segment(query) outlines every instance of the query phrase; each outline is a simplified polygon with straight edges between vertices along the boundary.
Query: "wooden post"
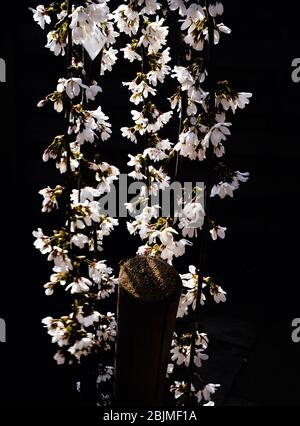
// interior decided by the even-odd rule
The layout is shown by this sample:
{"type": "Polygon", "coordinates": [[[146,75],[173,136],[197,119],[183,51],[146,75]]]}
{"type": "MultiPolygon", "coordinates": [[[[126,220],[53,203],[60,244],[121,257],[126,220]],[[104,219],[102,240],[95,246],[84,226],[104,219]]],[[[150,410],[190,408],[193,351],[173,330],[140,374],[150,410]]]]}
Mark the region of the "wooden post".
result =
{"type": "Polygon", "coordinates": [[[118,333],[116,355],[115,402],[117,406],[139,407],[158,406],[162,404],[166,375],[179,300],[181,292],[182,283],[179,275],[172,266],[161,260],[152,257],[138,256],[129,260],[121,265],[119,278],[120,282],[118,304],[118,333]]]}

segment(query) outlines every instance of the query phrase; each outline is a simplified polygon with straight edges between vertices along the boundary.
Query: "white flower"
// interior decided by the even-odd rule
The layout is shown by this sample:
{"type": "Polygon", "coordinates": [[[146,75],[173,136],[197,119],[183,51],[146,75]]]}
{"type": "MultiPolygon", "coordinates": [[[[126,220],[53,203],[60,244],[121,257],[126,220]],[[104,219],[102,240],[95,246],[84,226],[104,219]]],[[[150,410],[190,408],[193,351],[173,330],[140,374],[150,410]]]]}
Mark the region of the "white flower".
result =
{"type": "Polygon", "coordinates": [[[135,103],[133,104],[138,105],[139,103],[143,102],[143,100],[148,98],[149,94],[150,94],[154,96],[156,95],[156,89],[155,89],[148,85],[146,81],[141,81],[138,85],[135,80],[131,82],[123,82],[123,86],[128,86],[129,90],[132,92],[132,96],[130,98],[130,102],[135,103]]]}
{"type": "Polygon", "coordinates": [[[215,4],[210,4],[209,7],[209,12],[212,17],[217,17],[215,16],[222,15],[224,13],[224,9],[223,4],[217,1],[215,4]]]}
{"type": "Polygon", "coordinates": [[[76,228],[83,229],[87,226],[91,226],[93,222],[99,223],[101,216],[100,208],[100,204],[96,201],[90,202],[88,200],[83,203],[75,203],[71,205],[72,209],[76,213],[71,223],[71,231],[74,232],[76,228]]]}
{"type": "Polygon", "coordinates": [[[238,187],[239,183],[237,182],[242,182],[244,183],[248,181],[249,177],[249,173],[247,172],[242,173],[238,171],[235,172],[235,177],[234,182],[233,180],[234,185],[238,187]]]}
{"type": "Polygon", "coordinates": [[[98,93],[102,92],[102,89],[98,86],[96,82],[90,86],[86,86],[85,88],[86,100],[89,101],[89,100],[94,101],[98,93]]]}
{"type": "Polygon", "coordinates": [[[252,93],[243,92],[239,92],[241,93],[238,93],[238,96],[236,100],[236,104],[238,108],[243,109],[244,109],[246,105],[248,105],[250,101],[248,100],[252,97],[252,93]]]}
{"type": "Polygon", "coordinates": [[[65,54],[65,52],[66,42],[60,39],[58,34],[57,31],[52,31],[47,34],[47,41],[46,48],[48,48],[53,52],[55,56],[57,56],[61,54],[63,57],[65,54]]]}
{"type": "Polygon", "coordinates": [[[47,329],[48,334],[52,337],[51,341],[53,342],[51,343],[56,343],[60,347],[67,346],[69,343],[69,332],[66,328],[64,324],[61,320],[56,320],[51,317],[47,317],[42,320],[42,322],[45,326],[47,329]]]}
{"type": "Polygon", "coordinates": [[[180,365],[185,364],[186,367],[188,367],[190,360],[190,354],[191,346],[186,346],[182,345],[180,346],[174,346],[170,351],[172,355],[171,360],[176,362],[177,365],[180,365]]]}
{"type": "Polygon", "coordinates": [[[130,154],[128,154],[130,161],[126,164],[135,168],[135,171],[128,174],[128,176],[132,177],[137,180],[141,180],[146,179],[146,177],[141,171],[143,167],[143,165],[142,163],[144,159],[142,155],[140,154],[133,156],[130,154]]]}
{"type": "Polygon", "coordinates": [[[80,324],[82,324],[85,328],[89,327],[95,323],[99,322],[101,315],[99,312],[95,311],[93,311],[87,315],[84,312],[82,307],[79,307],[78,311],[76,315],[76,318],[80,324]]]}
{"type": "Polygon", "coordinates": [[[156,13],[156,11],[160,9],[161,8],[161,4],[156,0],[138,0],[138,5],[143,5],[144,3],[144,7],[141,11],[140,14],[142,15],[149,14],[147,15],[152,15],[156,13]]]}
{"type": "MultiPolygon", "coordinates": [[[[215,393],[218,387],[220,387],[220,385],[218,384],[209,384],[205,386],[204,389],[198,391],[195,395],[198,401],[199,404],[202,400],[209,401],[211,400],[211,395],[215,393]]],[[[212,405],[211,403],[210,405],[212,405]]]]}
{"type": "Polygon", "coordinates": [[[100,324],[98,328],[97,335],[98,336],[101,343],[104,343],[104,350],[110,350],[111,348],[109,342],[113,342],[115,340],[116,332],[116,322],[113,314],[109,312],[108,311],[107,315],[102,315],[100,324]]]}
{"type": "Polygon", "coordinates": [[[166,377],[168,377],[173,374],[174,368],[174,364],[170,363],[169,363],[167,367],[167,370],[166,377]]]}
{"type": "Polygon", "coordinates": [[[224,239],[225,237],[225,233],[227,229],[226,227],[216,226],[214,226],[214,228],[210,230],[210,235],[211,233],[212,238],[214,241],[218,238],[224,239]]]}
{"type": "Polygon", "coordinates": [[[69,98],[72,99],[76,97],[80,94],[81,89],[83,86],[81,78],[72,78],[68,79],[60,78],[58,82],[57,88],[57,92],[62,93],[65,91],[69,98]]]}
{"type": "Polygon", "coordinates": [[[247,182],[249,178],[249,172],[243,173],[236,171],[234,174],[232,181],[230,183],[226,182],[221,182],[217,185],[214,185],[212,189],[211,194],[210,196],[213,197],[217,195],[222,199],[226,197],[227,195],[231,197],[233,197],[233,192],[240,187],[240,182],[247,182]]]}
{"type": "Polygon", "coordinates": [[[232,185],[227,182],[223,182],[221,183],[213,186],[210,197],[213,197],[217,195],[222,199],[226,197],[228,195],[229,197],[233,197],[233,192],[236,188],[232,185]]]}
{"type": "Polygon", "coordinates": [[[152,69],[152,70],[147,73],[147,79],[152,86],[157,86],[158,81],[162,83],[164,82],[166,75],[170,74],[171,69],[172,68],[166,64],[171,61],[170,52],[170,48],[166,48],[163,52],[159,53],[156,54],[155,59],[151,65],[152,69]]]}
{"type": "MultiPolygon", "coordinates": [[[[216,46],[219,42],[220,38],[220,34],[221,32],[226,34],[230,34],[231,33],[231,29],[226,26],[222,23],[218,24],[217,23],[217,27],[214,31],[214,43],[216,46]]],[[[207,33],[206,35],[208,35],[207,33]]]]}
{"type": "Polygon", "coordinates": [[[72,31],[72,38],[75,44],[79,44],[83,43],[86,39],[90,37],[94,29],[93,27],[93,23],[90,18],[88,14],[86,9],[82,6],[75,8],[75,9],[70,16],[71,18],[70,28],[74,31],[72,31]]]}
{"type": "Polygon", "coordinates": [[[214,286],[211,287],[210,292],[213,297],[215,302],[218,304],[221,302],[226,302],[226,297],[227,293],[219,286],[214,285],[214,286]]]}
{"type": "MultiPolygon", "coordinates": [[[[176,400],[177,399],[184,395],[186,393],[187,389],[187,384],[184,382],[175,381],[174,385],[172,385],[170,389],[172,393],[173,392],[174,392],[174,396],[176,400]]],[[[191,390],[194,392],[194,388],[193,385],[191,390]]]]}
{"type": "Polygon", "coordinates": [[[45,27],[45,24],[49,24],[51,23],[51,19],[47,12],[44,5],[38,5],[36,9],[30,8],[29,9],[33,12],[33,16],[34,22],[35,20],[42,29],[46,28],[45,27]]]}
{"type": "Polygon", "coordinates": [[[202,361],[205,361],[209,359],[209,357],[208,355],[203,353],[203,349],[196,348],[198,349],[195,350],[196,354],[194,357],[194,363],[199,369],[202,365],[202,361]]]}
{"type": "Polygon", "coordinates": [[[195,28],[195,24],[205,19],[205,14],[203,8],[198,4],[194,3],[193,2],[187,10],[186,15],[186,19],[182,25],[181,29],[184,30],[188,28],[192,27],[191,33],[195,28]]]}
{"type": "Polygon", "coordinates": [[[70,289],[71,289],[71,294],[74,294],[87,292],[89,291],[89,287],[92,286],[92,282],[88,279],[84,277],[76,277],[73,282],[72,282],[66,287],[66,291],[70,289]]]}
{"type": "Polygon", "coordinates": [[[124,52],[124,58],[130,60],[128,61],[132,62],[135,60],[142,61],[142,56],[135,51],[130,44],[127,44],[125,48],[119,49],[124,52]]]}
{"type": "Polygon", "coordinates": [[[165,229],[159,234],[159,237],[161,241],[165,246],[169,246],[174,244],[174,239],[173,234],[178,234],[178,232],[174,229],[170,227],[169,227],[165,229]]]}
{"type": "Polygon", "coordinates": [[[176,66],[173,68],[173,72],[172,77],[178,78],[177,79],[181,85],[182,90],[185,91],[189,90],[195,83],[195,81],[193,77],[190,73],[187,68],[180,66],[176,66]]]}
{"type": "Polygon", "coordinates": [[[124,32],[126,34],[130,36],[135,35],[137,34],[139,27],[139,12],[135,11],[129,6],[122,4],[114,11],[113,15],[118,28],[120,32],[124,32]]]}
{"type": "Polygon", "coordinates": [[[89,276],[95,283],[100,284],[103,280],[106,281],[111,273],[112,273],[112,269],[105,264],[105,260],[96,262],[93,262],[89,267],[89,276]]]}
{"type": "Polygon", "coordinates": [[[157,16],[155,21],[148,24],[147,27],[142,29],[142,37],[140,38],[139,45],[143,45],[146,48],[148,48],[148,54],[156,54],[162,47],[162,46],[166,44],[167,40],[168,31],[168,27],[164,26],[163,27],[164,19],[161,19],[157,16]]]}
{"type": "Polygon", "coordinates": [[[108,49],[104,49],[102,52],[101,63],[101,70],[100,75],[104,75],[105,71],[111,71],[113,67],[117,60],[117,53],[119,52],[111,47],[107,50],[108,49]]]}
{"type": "Polygon", "coordinates": [[[108,17],[109,10],[105,1],[99,4],[92,3],[86,6],[87,7],[82,6],[76,7],[70,16],[71,18],[70,28],[72,29],[72,38],[75,44],[83,44],[92,38],[97,30],[98,39],[102,38],[101,42],[102,48],[106,42],[106,37],[100,30],[98,24],[106,24],[108,17]]]}
{"type": "Polygon", "coordinates": [[[164,113],[160,113],[157,117],[155,122],[150,124],[149,123],[146,129],[148,133],[155,133],[159,131],[163,126],[169,122],[173,114],[172,110],[164,113]]]}
{"type": "Polygon", "coordinates": [[[66,274],[64,273],[54,273],[56,274],[52,274],[50,278],[50,282],[46,283],[44,286],[45,290],[46,289],[45,293],[47,296],[51,296],[54,292],[54,289],[57,284],[60,284],[64,286],[66,283],[66,274]]]}
{"type": "Polygon", "coordinates": [[[231,126],[231,123],[217,123],[212,127],[206,135],[201,144],[204,148],[208,148],[209,146],[209,141],[211,142],[214,147],[218,146],[221,142],[226,140],[227,138],[231,133],[228,127],[231,126]]]}
{"type": "Polygon", "coordinates": [[[170,10],[175,10],[179,9],[179,13],[182,17],[183,16],[187,13],[186,12],[185,0],[168,0],[168,5],[169,3],[170,10]]]}
{"type": "Polygon", "coordinates": [[[96,119],[96,127],[99,132],[100,132],[100,136],[102,140],[103,141],[107,140],[110,137],[111,133],[111,125],[108,121],[108,117],[104,114],[101,108],[101,106],[100,106],[94,111],[90,111],[91,116],[95,119],[96,119]]]}
{"type": "Polygon", "coordinates": [[[217,106],[221,105],[226,112],[230,109],[231,109],[233,113],[235,113],[237,109],[237,108],[244,109],[246,105],[248,105],[250,101],[249,99],[252,97],[252,93],[244,92],[239,92],[239,93],[228,95],[222,94],[216,97],[216,104],[217,106]]]}
{"type": "Polygon", "coordinates": [[[177,312],[177,318],[182,318],[187,315],[188,315],[188,306],[189,306],[186,295],[184,294],[182,294],[180,298],[180,299],[177,312]]]}
{"type": "Polygon", "coordinates": [[[191,238],[197,235],[197,229],[201,229],[203,225],[205,214],[203,207],[199,202],[189,202],[184,208],[182,213],[182,217],[180,218],[179,227],[182,231],[183,236],[185,237],[187,236],[191,238]]]}
{"type": "Polygon", "coordinates": [[[47,327],[51,326],[53,322],[54,321],[52,317],[48,316],[48,317],[43,318],[41,322],[47,327]]]}
{"type": "Polygon", "coordinates": [[[54,246],[53,249],[48,256],[47,260],[50,261],[54,261],[54,266],[53,271],[59,273],[63,273],[71,271],[73,268],[72,263],[69,257],[68,256],[68,251],[56,246],[54,246]]]}
{"type": "Polygon", "coordinates": [[[102,366],[100,370],[99,374],[96,381],[98,384],[107,382],[108,381],[113,377],[113,367],[109,366],[105,366],[105,367],[102,366]]]}
{"type": "Polygon", "coordinates": [[[43,189],[39,191],[39,194],[43,196],[44,197],[42,209],[42,212],[51,212],[54,208],[58,208],[58,204],[57,197],[61,195],[62,193],[63,188],[59,185],[57,185],[55,189],[53,189],[49,187],[43,189]]]}
{"type": "Polygon", "coordinates": [[[194,49],[198,51],[202,51],[204,46],[205,31],[203,29],[203,21],[205,24],[205,14],[202,7],[194,2],[187,10],[187,14],[186,18],[181,27],[182,31],[188,29],[188,33],[184,38],[185,43],[192,47],[194,49]]]}
{"type": "Polygon", "coordinates": [[[83,234],[79,233],[74,235],[73,236],[71,239],[71,243],[80,248],[81,249],[83,249],[86,243],[87,245],[89,241],[89,240],[87,236],[83,234]]]}
{"type": "Polygon", "coordinates": [[[192,245],[192,243],[191,243],[185,239],[181,239],[181,240],[174,242],[168,246],[163,249],[161,253],[161,258],[165,260],[169,263],[171,264],[174,256],[177,257],[183,256],[185,252],[185,246],[188,245],[192,245]]]}
{"type": "Polygon", "coordinates": [[[196,268],[194,265],[190,265],[189,268],[189,273],[185,274],[181,274],[180,277],[181,277],[183,286],[190,289],[194,289],[198,284],[198,275],[196,269],[196,268]]]}
{"type": "Polygon", "coordinates": [[[204,349],[207,349],[208,347],[209,340],[208,339],[207,334],[203,333],[199,333],[197,330],[197,335],[196,346],[200,346],[204,349]]]}
{"type": "Polygon", "coordinates": [[[91,333],[88,333],[87,337],[83,337],[82,339],[75,342],[68,350],[72,356],[73,355],[78,361],[83,356],[87,356],[91,351],[92,347],[96,344],[92,337],[91,333]]]}
{"type": "Polygon", "coordinates": [[[54,103],[54,110],[55,110],[59,113],[63,111],[63,107],[64,107],[62,100],[62,98],[61,97],[57,97],[54,103]]]}
{"type": "Polygon", "coordinates": [[[210,401],[211,397],[211,395],[215,393],[218,387],[220,387],[220,385],[218,384],[207,384],[203,390],[202,389],[202,393],[204,400],[209,401],[210,401]]]}
{"type": "Polygon", "coordinates": [[[58,350],[60,351],[57,351],[53,358],[54,358],[54,359],[57,363],[59,365],[63,365],[65,362],[65,357],[62,351],[58,350]]]}
{"type": "Polygon", "coordinates": [[[163,190],[169,186],[170,177],[166,175],[161,166],[159,170],[154,168],[153,166],[149,166],[148,168],[148,172],[150,179],[151,183],[151,187],[149,191],[149,193],[154,195],[155,196],[157,195],[159,190],[163,190]]]}
{"type": "Polygon", "coordinates": [[[51,242],[50,238],[44,235],[42,229],[40,228],[37,229],[39,230],[31,232],[36,239],[34,242],[34,245],[36,249],[40,250],[42,254],[50,253],[52,250],[51,242]]]}
{"type": "Polygon", "coordinates": [[[125,137],[127,138],[136,144],[137,143],[137,139],[135,135],[135,131],[134,128],[122,127],[121,129],[122,135],[125,139],[125,137]]]}
{"type": "Polygon", "coordinates": [[[118,180],[118,177],[120,173],[119,169],[105,162],[102,162],[102,163],[98,165],[98,171],[96,174],[96,179],[99,183],[97,186],[97,190],[99,190],[100,194],[101,195],[105,193],[109,193],[111,190],[111,185],[112,185],[114,181],[118,180]]]}

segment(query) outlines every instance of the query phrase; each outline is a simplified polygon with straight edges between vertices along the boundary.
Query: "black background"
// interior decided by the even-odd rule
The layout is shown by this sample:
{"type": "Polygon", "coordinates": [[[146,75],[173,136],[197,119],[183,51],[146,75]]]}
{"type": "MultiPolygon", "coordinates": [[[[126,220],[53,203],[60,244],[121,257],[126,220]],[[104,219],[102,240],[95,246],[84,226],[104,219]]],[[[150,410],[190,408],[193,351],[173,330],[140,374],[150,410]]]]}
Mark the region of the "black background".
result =
{"type": "MultiPolygon", "coordinates": [[[[251,91],[254,95],[250,106],[234,118],[233,135],[230,141],[230,161],[233,168],[251,172],[251,181],[243,186],[234,200],[221,205],[222,224],[229,227],[228,238],[214,246],[214,251],[210,253],[209,270],[217,277],[229,294],[228,303],[222,306],[205,308],[212,314],[231,318],[237,321],[246,320],[255,326],[257,338],[247,363],[239,375],[234,388],[235,394],[259,405],[300,405],[300,346],[291,342],[291,323],[294,318],[300,318],[298,256],[299,223],[298,218],[300,86],[291,81],[291,61],[299,55],[297,11],[294,6],[285,14],[270,1],[255,3],[245,0],[241,2],[223,1],[226,8],[223,22],[232,28],[232,35],[224,38],[215,60],[219,75],[229,79],[233,86],[242,91],[251,91]]],[[[32,230],[45,225],[48,219],[40,213],[40,197],[36,191],[55,181],[52,165],[42,164],[41,154],[63,124],[53,111],[36,109],[36,102],[54,89],[58,78],[64,75],[64,59],[56,58],[44,47],[46,36],[33,21],[29,6],[36,6],[39,2],[29,0],[18,5],[12,13],[11,6],[2,6],[1,21],[0,56],[7,61],[7,84],[1,83],[1,169],[2,221],[0,315],[7,322],[7,343],[0,343],[0,401],[11,404],[67,404],[73,401],[70,382],[71,372],[62,367],[57,367],[52,359],[53,349],[40,322],[41,318],[60,313],[60,299],[45,297],[42,285],[49,276],[49,265],[32,246],[32,230]]],[[[102,83],[105,93],[102,98],[105,110],[117,128],[127,120],[128,112],[125,107],[128,94],[126,88],[116,97],[118,78],[129,81],[131,72],[119,65],[114,72],[115,82],[102,83]]],[[[122,226],[105,245],[105,257],[116,267],[120,259],[135,254],[136,240],[129,238],[122,226]]],[[[126,171],[124,158],[132,148],[115,132],[113,138],[104,148],[107,159],[126,171]]]]}

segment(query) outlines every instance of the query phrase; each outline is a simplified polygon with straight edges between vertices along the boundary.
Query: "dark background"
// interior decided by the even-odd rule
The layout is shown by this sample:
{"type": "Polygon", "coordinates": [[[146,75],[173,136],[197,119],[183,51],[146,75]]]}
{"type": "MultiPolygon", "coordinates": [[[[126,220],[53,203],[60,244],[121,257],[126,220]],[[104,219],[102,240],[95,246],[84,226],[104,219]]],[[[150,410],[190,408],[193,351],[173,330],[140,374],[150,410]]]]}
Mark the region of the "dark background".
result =
{"type": "MultiPolygon", "coordinates": [[[[229,392],[236,397],[263,406],[300,405],[300,346],[291,342],[291,321],[300,316],[300,304],[298,240],[299,236],[298,214],[300,86],[291,81],[291,61],[300,55],[298,36],[297,11],[294,6],[291,15],[281,15],[270,1],[260,2],[254,7],[253,1],[223,2],[226,8],[223,22],[232,28],[232,35],[224,37],[215,59],[218,73],[240,91],[252,91],[254,95],[250,106],[234,118],[230,143],[230,161],[233,168],[252,173],[250,182],[242,186],[235,199],[220,205],[222,222],[229,230],[227,240],[216,244],[209,257],[209,268],[229,294],[228,302],[222,306],[215,307],[208,305],[204,314],[231,321],[245,327],[244,335],[255,329],[255,340],[249,349],[248,360],[238,372],[229,392]]],[[[28,6],[36,6],[39,2],[28,0],[18,5],[12,16],[8,6],[2,6],[0,45],[0,56],[7,61],[7,84],[1,84],[1,139],[2,229],[0,315],[7,322],[7,343],[0,343],[0,402],[12,404],[67,404],[73,401],[70,377],[72,373],[63,367],[57,367],[52,359],[53,349],[45,332],[41,326],[41,318],[61,312],[59,299],[45,297],[42,285],[48,278],[50,269],[47,263],[33,247],[32,230],[38,227],[47,228],[47,217],[40,213],[40,197],[36,191],[55,181],[52,164],[42,164],[41,155],[44,149],[64,125],[51,109],[36,109],[36,102],[54,89],[58,78],[64,75],[64,59],[56,58],[44,46],[47,37],[33,21],[28,6]]],[[[105,257],[116,267],[120,259],[135,254],[136,242],[122,227],[105,244],[105,257]]],[[[129,93],[124,89],[119,99],[115,97],[116,86],[104,81],[103,106],[117,128],[127,120],[126,100],[129,93]]],[[[112,139],[103,149],[109,160],[125,171],[124,159],[132,148],[115,132],[112,139]]],[[[130,81],[131,70],[118,65],[112,76],[130,81]]]]}

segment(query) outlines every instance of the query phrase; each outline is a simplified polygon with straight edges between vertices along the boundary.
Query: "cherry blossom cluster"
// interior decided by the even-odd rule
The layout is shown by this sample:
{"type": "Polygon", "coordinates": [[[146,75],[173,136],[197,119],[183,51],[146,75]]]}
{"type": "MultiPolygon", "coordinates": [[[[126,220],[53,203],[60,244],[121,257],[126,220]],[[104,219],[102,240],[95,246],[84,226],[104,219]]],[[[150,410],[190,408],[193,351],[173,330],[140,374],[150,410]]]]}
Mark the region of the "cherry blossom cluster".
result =
{"type": "Polygon", "coordinates": [[[209,358],[205,352],[208,348],[209,340],[207,335],[196,330],[195,335],[190,331],[185,323],[181,324],[183,318],[187,318],[195,312],[197,305],[198,291],[200,291],[200,306],[204,305],[208,295],[212,296],[213,300],[217,303],[226,302],[226,292],[219,285],[215,283],[211,277],[204,277],[201,286],[199,290],[199,276],[195,266],[190,265],[188,273],[181,275],[183,289],[179,304],[177,315],[178,321],[177,327],[180,332],[174,333],[171,352],[171,362],[168,366],[168,377],[176,373],[181,374],[177,371],[180,366],[186,369],[190,367],[192,361],[194,370],[191,384],[189,389],[186,380],[180,382],[176,380],[171,384],[170,389],[174,396],[178,405],[184,405],[189,397],[188,392],[190,392],[197,403],[204,405],[209,402],[209,406],[215,404],[211,400],[211,396],[220,385],[212,384],[206,384],[202,378],[199,371],[203,362],[209,358]],[[193,356],[191,360],[192,342],[195,338],[193,356]]]}
{"type": "MultiPolygon", "coordinates": [[[[114,313],[101,313],[101,301],[109,297],[113,294],[118,283],[106,261],[100,258],[104,237],[109,236],[118,224],[118,220],[102,213],[99,200],[102,195],[110,192],[111,186],[118,178],[120,172],[117,167],[99,160],[102,144],[109,140],[112,131],[109,119],[100,106],[95,109],[88,107],[103,90],[86,72],[82,48],[86,49],[92,60],[95,49],[101,51],[101,63],[98,76],[111,70],[116,61],[116,51],[113,47],[118,35],[107,2],[86,0],[69,2],[53,3],[47,7],[40,4],[33,12],[34,19],[43,30],[47,24],[53,26],[47,36],[48,42],[46,46],[56,55],[64,55],[69,51],[70,60],[66,77],[59,78],[56,89],[38,103],[39,108],[51,103],[56,112],[64,115],[67,123],[65,133],[56,136],[44,152],[43,161],[54,160],[57,168],[63,177],[64,183],[53,188],[48,187],[39,191],[43,198],[42,211],[49,213],[61,208],[66,212],[65,222],[61,228],[45,234],[40,228],[33,232],[35,239],[34,244],[53,266],[49,282],[44,285],[46,295],[51,296],[62,291],[69,293],[71,313],[57,318],[47,317],[42,321],[58,350],[54,357],[58,364],[80,362],[89,355],[105,353],[112,350],[116,334],[116,321],[114,313]]],[[[98,386],[112,377],[113,370],[111,366],[101,363],[97,380],[98,386]]]]}
{"type": "MultiPolygon", "coordinates": [[[[38,103],[39,107],[50,104],[57,113],[65,116],[67,123],[65,132],[56,136],[44,152],[43,161],[53,160],[64,181],[52,188],[41,189],[43,213],[54,213],[61,207],[66,213],[66,220],[61,228],[45,235],[41,229],[34,232],[36,246],[53,265],[50,281],[45,284],[45,293],[50,296],[63,290],[70,295],[72,313],[57,319],[48,316],[42,321],[58,350],[54,358],[59,364],[76,362],[98,351],[105,353],[111,350],[116,333],[115,314],[101,312],[100,303],[114,292],[117,282],[112,270],[100,256],[104,238],[110,234],[118,224],[118,220],[102,213],[99,199],[110,191],[120,174],[118,168],[104,161],[99,153],[112,134],[111,124],[103,106],[94,107],[97,97],[101,95],[102,87],[85,72],[83,48],[92,60],[99,56],[100,62],[99,76],[111,71],[117,60],[118,55],[122,55],[132,70],[132,80],[121,82],[128,89],[132,120],[121,127],[121,135],[132,143],[133,148],[127,164],[131,169],[128,174],[132,179],[143,183],[142,189],[134,201],[124,204],[134,219],[126,224],[129,232],[140,237],[142,243],[136,254],[159,257],[171,264],[186,253],[186,248],[193,245],[192,241],[205,233],[214,241],[225,238],[227,228],[218,224],[208,206],[212,197],[233,197],[236,190],[249,179],[249,174],[233,170],[225,164],[224,159],[228,152],[233,117],[237,110],[245,108],[251,97],[251,93],[236,91],[227,80],[212,82],[210,70],[210,55],[212,47],[231,31],[221,20],[224,10],[223,5],[217,0],[196,1],[192,0],[75,0],[54,3],[33,9],[33,18],[42,29],[49,25],[46,47],[57,56],[72,53],[66,76],[59,78],[55,89],[38,103]],[[183,201],[182,216],[163,217],[159,195],[172,185],[170,165],[175,159],[177,164],[184,159],[206,164],[209,175],[205,177],[203,197],[199,199],[197,186],[193,190],[195,195],[183,201]],[[176,26],[178,35],[177,52],[171,42],[170,25],[176,26]],[[178,136],[168,129],[179,128],[178,136]],[[156,196],[157,203],[151,203],[156,196]]],[[[208,345],[208,336],[190,327],[183,333],[181,325],[173,341],[169,374],[177,367],[186,369],[190,376],[171,384],[171,391],[180,405],[192,396],[201,405],[213,405],[211,397],[220,385],[204,383],[198,370],[208,357],[205,353],[208,345]]],[[[210,294],[216,303],[226,302],[226,292],[209,277],[205,277],[193,266],[189,266],[189,273],[182,275],[183,289],[178,311],[178,321],[185,321],[197,313],[210,294]]],[[[97,384],[109,382],[113,374],[113,368],[103,361],[99,364],[97,384]]],[[[102,400],[107,402],[107,395],[102,395],[102,400]]]]}
{"type": "MultiPolygon", "coordinates": [[[[249,103],[250,93],[238,92],[232,89],[227,81],[210,83],[209,78],[209,61],[212,45],[218,44],[222,33],[229,34],[231,30],[218,20],[223,15],[224,9],[222,4],[218,1],[197,2],[178,0],[167,0],[171,11],[178,11],[185,53],[185,58],[172,69],[172,76],[178,83],[177,91],[169,98],[172,110],[176,110],[180,114],[182,123],[178,140],[173,149],[181,156],[194,161],[209,162],[211,168],[210,173],[214,175],[215,184],[206,182],[205,192],[211,197],[218,196],[222,199],[228,196],[232,197],[235,190],[239,188],[241,182],[247,182],[249,174],[231,171],[224,163],[219,163],[219,159],[225,155],[225,150],[231,131],[231,123],[227,116],[230,112],[234,114],[238,108],[242,109],[249,103]]],[[[208,358],[203,352],[207,347],[208,339],[200,340],[198,330],[183,332],[181,337],[175,336],[171,353],[171,360],[177,364],[187,366],[189,377],[181,382],[177,380],[171,386],[171,390],[179,404],[184,404],[191,396],[196,399],[198,403],[212,405],[211,396],[216,390],[219,385],[210,384],[205,385],[198,370],[203,360],[208,358]]],[[[207,289],[216,303],[226,302],[226,292],[209,277],[204,277],[196,271],[195,266],[190,266],[188,274],[182,275],[183,289],[178,311],[179,320],[187,316],[198,313],[206,298],[205,292],[207,289]]],[[[227,228],[217,224],[205,208],[203,212],[206,221],[205,231],[210,233],[211,237],[214,241],[219,238],[224,239],[227,228]]],[[[170,371],[174,371],[174,364],[169,364],[170,371]]],[[[209,176],[210,182],[213,176],[209,176]]]]}
{"type": "MultiPolygon", "coordinates": [[[[138,250],[138,254],[158,256],[172,264],[173,259],[184,254],[186,246],[191,244],[186,238],[182,238],[179,232],[174,228],[172,218],[161,218],[159,205],[150,206],[149,197],[154,196],[168,187],[170,183],[170,179],[164,166],[172,154],[174,144],[161,135],[162,131],[169,123],[173,115],[173,110],[162,111],[155,99],[159,91],[159,85],[163,84],[172,73],[171,64],[170,47],[166,47],[168,40],[169,28],[166,23],[162,2],[154,0],[126,1],[116,9],[114,15],[119,31],[131,37],[131,42],[121,49],[126,60],[137,65],[137,71],[132,81],[123,83],[128,89],[130,93],[130,102],[136,107],[131,111],[133,123],[132,127],[121,127],[122,136],[142,147],[142,151],[136,155],[129,154],[129,160],[128,165],[134,169],[129,176],[136,180],[145,182],[144,189],[136,202],[125,205],[132,214],[139,206],[139,212],[133,222],[128,222],[128,229],[131,234],[138,234],[144,243],[138,250]]],[[[190,205],[188,221],[196,213],[190,205]]],[[[187,222],[181,226],[187,229],[187,222]]]]}

